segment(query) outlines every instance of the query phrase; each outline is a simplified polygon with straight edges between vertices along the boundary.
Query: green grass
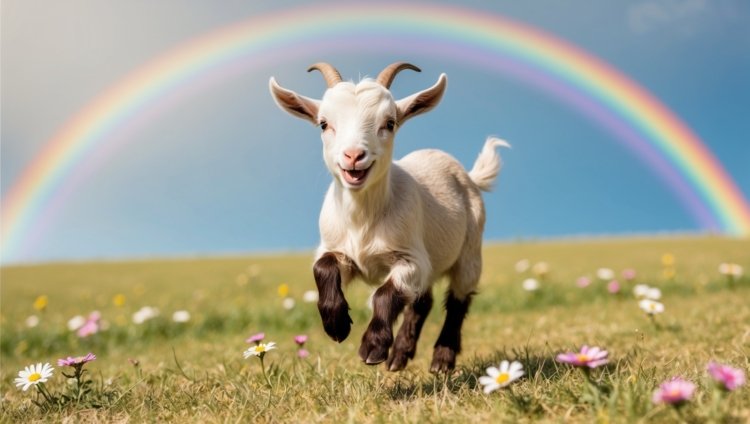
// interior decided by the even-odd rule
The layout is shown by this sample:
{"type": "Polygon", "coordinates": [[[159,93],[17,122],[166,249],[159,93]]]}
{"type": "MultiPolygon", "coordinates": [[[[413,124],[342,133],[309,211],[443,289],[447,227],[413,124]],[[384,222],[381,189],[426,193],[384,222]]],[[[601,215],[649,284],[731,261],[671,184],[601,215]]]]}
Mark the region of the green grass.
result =
{"type": "Polygon", "coordinates": [[[324,335],[315,304],[302,302],[302,292],[315,288],[311,273],[311,255],[118,262],[73,263],[3,267],[0,276],[0,409],[3,422],[58,421],[289,422],[496,422],[540,421],[605,422],[750,421],[750,389],[746,386],[719,399],[704,370],[709,359],[750,370],[750,280],[746,276],[731,287],[717,269],[721,262],[735,262],[750,270],[750,241],[705,237],[686,237],[517,243],[486,246],[483,279],[464,328],[463,350],[455,374],[436,376],[428,373],[432,347],[444,318],[440,301],[445,282],[436,287],[437,301],[423,331],[415,360],[401,373],[388,373],[383,366],[367,367],[360,362],[356,352],[370,313],[365,303],[370,290],[358,281],[346,290],[354,325],[349,339],[339,345],[324,335]],[[37,390],[21,391],[12,384],[19,370],[30,363],[51,362],[56,374],[46,385],[52,393],[68,393],[73,389],[55,364],[58,358],[94,352],[98,360],[86,365],[92,386],[80,402],[70,401],[39,408],[37,390]],[[631,294],[633,283],[625,284],[621,295],[610,295],[601,281],[582,289],[574,284],[581,274],[593,277],[598,267],[637,269],[637,282],[661,287],[666,311],[657,317],[658,329],[641,312],[631,294]],[[610,364],[591,373],[602,391],[592,394],[581,371],[554,362],[557,352],[576,349],[583,344],[602,346],[610,351],[610,364]],[[694,399],[677,413],[670,408],[651,404],[653,389],[671,376],[683,376],[699,385],[694,399]],[[502,359],[520,360],[527,375],[509,387],[485,396],[476,380],[502,359]],[[539,292],[525,293],[513,265],[522,258],[549,263],[550,269],[539,292]],[[266,384],[257,358],[243,359],[246,337],[260,330],[279,346],[264,358],[272,388],[266,384]],[[82,340],[65,327],[69,318],[98,310],[110,328],[82,340]],[[143,305],[158,306],[162,315],[141,325],[132,324],[131,315],[143,305]],[[298,360],[293,335],[308,333],[310,358],[298,360]],[[286,282],[297,305],[290,311],[282,309],[278,286],[286,282]],[[674,277],[663,277],[662,254],[671,253],[676,259],[674,277]],[[193,315],[187,324],[171,322],[172,311],[186,309],[193,315]],[[47,309],[38,313],[32,305],[40,294],[48,297],[47,309]],[[40,318],[38,326],[29,329],[24,321],[32,314],[40,318]],[[117,293],[125,296],[125,304],[117,307],[112,300],[117,293]]]}

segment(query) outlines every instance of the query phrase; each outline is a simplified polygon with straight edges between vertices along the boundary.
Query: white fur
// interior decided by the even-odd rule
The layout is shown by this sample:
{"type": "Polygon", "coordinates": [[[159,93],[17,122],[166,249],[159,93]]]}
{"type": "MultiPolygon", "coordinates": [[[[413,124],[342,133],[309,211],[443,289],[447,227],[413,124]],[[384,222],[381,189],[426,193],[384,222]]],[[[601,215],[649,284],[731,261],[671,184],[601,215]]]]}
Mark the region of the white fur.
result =
{"type": "MultiPolygon", "coordinates": [[[[450,291],[461,301],[474,292],[481,272],[481,246],[485,212],[480,190],[489,190],[500,169],[500,159],[495,149],[509,144],[495,138],[488,138],[472,170],[468,172],[451,156],[439,150],[422,150],[414,152],[396,162],[392,161],[394,137],[399,125],[412,117],[431,109],[439,102],[446,84],[445,75],[441,75],[438,83],[428,89],[398,101],[394,100],[389,90],[372,80],[366,79],[357,84],[342,82],[328,89],[320,101],[306,98],[282,88],[272,79],[271,90],[277,103],[288,112],[318,124],[324,120],[328,126],[322,133],[324,160],[334,179],[325,197],[319,220],[321,240],[316,259],[329,251],[345,255],[356,265],[363,280],[369,284],[379,286],[390,279],[399,290],[411,299],[429,290],[434,281],[446,274],[450,279],[450,291]],[[352,148],[366,153],[355,169],[371,168],[363,186],[352,187],[342,176],[342,168],[348,169],[344,162],[344,153],[352,148]],[[393,132],[386,127],[389,119],[398,122],[393,132]]],[[[356,275],[342,271],[342,279],[346,282],[356,275]]]]}

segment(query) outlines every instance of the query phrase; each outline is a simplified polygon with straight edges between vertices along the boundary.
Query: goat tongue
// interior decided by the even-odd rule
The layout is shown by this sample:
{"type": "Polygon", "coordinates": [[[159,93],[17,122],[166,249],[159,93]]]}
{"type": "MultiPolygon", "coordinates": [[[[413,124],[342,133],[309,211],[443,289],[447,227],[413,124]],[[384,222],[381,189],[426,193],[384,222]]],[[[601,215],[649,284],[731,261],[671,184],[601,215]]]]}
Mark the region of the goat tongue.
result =
{"type": "Polygon", "coordinates": [[[349,170],[347,172],[352,179],[357,180],[361,179],[364,175],[366,172],[366,170],[349,170]]]}
{"type": "Polygon", "coordinates": [[[358,170],[342,170],[343,176],[347,183],[352,185],[357,186],[363,183],[368,174],[369,168],[368,169],[358,170]]]}

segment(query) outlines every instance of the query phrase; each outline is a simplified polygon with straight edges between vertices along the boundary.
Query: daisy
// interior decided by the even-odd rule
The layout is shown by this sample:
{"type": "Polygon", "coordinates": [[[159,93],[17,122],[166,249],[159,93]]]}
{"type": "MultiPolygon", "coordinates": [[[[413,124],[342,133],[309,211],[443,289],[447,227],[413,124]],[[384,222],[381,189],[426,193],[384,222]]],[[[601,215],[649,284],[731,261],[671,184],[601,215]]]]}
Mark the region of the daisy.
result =
{"type": "Polygon", "coordinates": [[[501,388],[507,386],[524,375],[523,367],[521,363],[517,361],[510,362],[504,359],[501,363],[499,368],[493,367],[487,368],[487,376],[483,376],[479,378],[479,383],[484,386],[483,392],[487,394],[501,388]]]}
{"type": "Polygon", "coordinates": [[[90,362],[96,359],[96,355],[89,353],[84,356],[72,357],[68,356],[67,358],[58,359],[57,363],[59,367],[60,366],[71,366],[77,368],[82,366],[86,363],[90,362]]]}
{"type": "Polygon", "coordinates": [[[621,272],[621,274],[624,280],[629,282],[635,280],[636,276],[637,275],[635,270],[631,268],[627,268],[621,272]]]}
{"type": "Polygon", "coordinates": [[[657,300],[661,299],[662,295],[661,291],[659,288],[653,287],[649,287],[645,294],[645,299],[657,300]]]}
{"type": "Polygon", "coordinates": [[[148,306],[144,306],[137,311],[133,314],[132,319],[134,323],[139,325],[158,316],[160,311],[156,308],[148,306]]]}
{"type": "Polygon", "coordinates": [[[191,317],[190,313],[188,311],[184,310],[178,310],[173,313],[172,318],[173,321],[179,323],[184,323],[189,321],[191,317]]]}
{"type": "Polygon", "coordinates": [[[21,387],[22,391],[27,391],[30,386],[46,382],[52,376],[54,368],[51,367],[49,363],[43,364],[39,363],[35,365],[28,365],[24,370],[18,372],[18,376],[14,381],[17,387],[21,387]]]}
{"type": "Polygon", "coordinates": [[[86,318],[80,315],[76,315],[67,322],[67,326],[70,331],[75,331],[82,327],[86,322],[86,318]]]}
{"type": "Polygon", "coordinates": [[[261,332],[254,334],[245,340],[248,343],[255,343],[256,345],[265,338],[265,333],[261,332]]]}
{"type": "Polygon", "coordinates": [[[658,404],[663,403],[676,406],[680,406],[691,398],[696,388],[695,384],[689,381],[676,377],[671,380],[662,383],[658,389],[653,394],[652,399],[653,403],[658,404]]]}
{"type": "Polygon", "coordinates": [[[522,284],[523,289],[527,291],[532,292],[538,290],[540,287],[539,281],[533,278],[529,278],[525,280],[524,280],[522,284]]]}
{"type": "Polygon", "coordinates": [[[710,362],[707,367],[707,371],[711,376],[719,385],[723,389],[727,391],[732,391],[745,384],[745,374],[743,370],[726,365],[710,362]]]}
{"type": "Polygon", "coordinates": [[[579,352],[569,352],[558,354],[556,358],[557,362],[566,363],[574,366],[581,367],[595,368],[608,363],[608,353],[607,351],[595,346],[591,347],[584,345],[579,352]]]}
{"type": "Polygon", "coordinates": [[[533,265],[532,271],[533,273],[541,278],[543,278],[549,271],[549,265],[545,262],[539,262],[533,265]]]}
{"type": "Polygon", "coordinates": [[[610,294],[616,294],[620,292],[621,288],[620,284],[617,280],[613,280],[608,283],[607,288],[607,289],[610,294]]]}
{"type": "Polygon", "coordinates": [[[645,312],[649,315],[654,316],[652,315],[663,313],[665,308],[663,304],[657,301],[650,299],[642,299],[639,303],[639,307],[645,312]]]}
{"type": "Polygon", "coordinates": [[[591,283],[591,279],[587,276],[580,276],[576,281],[576,285],[581,288],[583,288],[588,287],[591,283]]]}
{"type": "Polygon", "coordinates": [[[597,276],[600,280],[607,281],[614,279],[615,275],[614,271],[610,268],[599,268],[596,273],[597,276]]]}
{"type": "Polygon", "coordinates": [[[295,304],[295,300],[291,297],[287,297],[283,299],[282,304],[283,308],[286,310],[290,310],[294,308],[296,303],[295,304]]]}
{"type": "Polygon", "coordinates": [[[728,277],[741,278],[744,271],[742,266],[734,263],[722,263],[719,267],[719,272],[723,275],[728,277]]]}
{"type": "Polygon", "coordinates": [[[32,315],[28,317],[27,317],[25,321],[25,325],[29,328],[33,328],[37,326],[39,324],[40,320],[36,315],[32,315]]]}
{"type": "Polygon", "coordinates": [[[313,290],[309,290],[304,292],[303,297],[303,301],[307,303],[313,303],[318,301],[318,292],[313,290]]]}
{"type": "Polygon", "coordinates": [[[529,270],[530,265],[530,261],[527,259],[521,259],[515,264],[515,268],[516,272],[520,273],[524,273],[529,270]]]}
{"type": "Polygon", "coordinates": [[[275,342],[270,342],[268,343],[259,343],[255,346],[249,348],[243,353],[244,358],[248,358],[252,356],[256,356],[261,358],[269,351],[275,349],[275,342]]]}

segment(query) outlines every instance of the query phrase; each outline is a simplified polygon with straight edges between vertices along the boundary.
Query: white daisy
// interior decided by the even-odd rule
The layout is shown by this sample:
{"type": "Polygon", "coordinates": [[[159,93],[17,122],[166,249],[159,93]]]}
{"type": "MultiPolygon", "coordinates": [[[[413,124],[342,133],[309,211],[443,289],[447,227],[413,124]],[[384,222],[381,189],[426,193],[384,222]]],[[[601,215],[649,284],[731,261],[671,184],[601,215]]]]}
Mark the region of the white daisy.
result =
{"type": "Polygon", "coordinates": [[[719,272],[723,275],[731,277],[738,278],[742,277],[744,271],[742,266],[734,263],[722,263],[719,267],[719,272]]]}
{"type": "Polygon", "coordinates": [[[613,270],[609,268],[599,268],[596,273],[597,277],[601,280],[609,281],[613,279],[615,276],[615,274],[613,270]]]}
{"type": "Polygon", "coordinates": [[[635,286],[634,285],[633,292],[635,296],[635,297],[640,299],[642,298],[646,298],[646,296],[650,288],[648,285],[644,284],[639,284],[635,286]]]}
{"type": "Polygon", "coordinates": [[[515,269],[518,273],[522,273],[527,272],[530,266],[530,261],[527,259],[520,259],[515,265],[515,269]]]}
{"type": "Polygon", "coordinates": [[[179,323],[184,323],[189,321],[191,317],[190,313],[186,310],[178,310],[173,313],[172,318],[173,321],[179,323]]]}
{"type": "Polygon", "coordinates": [[[314,290],[309,290],[304,292],[303,297],[303,301],[309,303],[313,303],[318,301],[318,292],[314,290]]]}
{"type": "Polygon", "coordinates": [[[23,370],[18,372],[18,376],[14,381],[17,387],[21,387],[23,391],[27,391],[30,386],[46,382],[53,374],[53,369],[49,363],[41,364],[43,363],[34,364],[28,366],[23,370]]]}
{"type": "Polygon", "coordinates": [[[270,350],[275,349],[275,342],[271,342],[267,343],[260,343],[255,346],[252,346],[246,350],[243,354],[244,358],[248,358],[251,356],[256,356],[260,357],[264,356],[266,352],[270,350]]]}
{"type": "Polygon", "coordinates": [[[148,306],[144,306],[137,311],[133,314],[132,319],[135,324],[142,324],[147,321],[156,317],[159,315],[159,310],[156,308],[148,306]]]}
{"type": "Polygon", "coordinates": [[[636,298],[641,299],[659,300],[662,296],[661,290],[659,288],[653,287],[643,284],[639,284],[634,287],[633,291],[636,298]]]}
{"type": "Polygon", "coordinates": [[[546,275],[549,271],[549,265],[545,262],[539,262],[533,265],[532,272],[536,275],[542,277],[546,275]]]}
{"type": "Polygon", "coordinates": [[[655,300],[649,299],[644,299],[639,302],[639,307],[645,312],[650,315],[653,315],[663,313],[665,308],[663,304],[655,300]]]}
{"type": "Polygon", "coordinates": [[[644,298],[652,300],[657,300],[661,299],[662,295],[662,294],[659,288],[654,287],[650,287],[647,291],[644,298]]]}
{"type": "Polygon", "coordinates": [[[86,323],[86,318],[80,315],[76,315],[67,322],[67,326],[70,331],[76,331],[86,323]]]}
{"type": "Polygon", "coordinates": [[[525,374],[521,363],[517,361],[510,363],[506,360],[503,360],[500,365],[499,369],[495,367],[491,367],[487,368],[487,376],[483,376],[479,378],[479,383],[484,386],[483,392],[487,394],[500,388],[505,387],[525,374]]]}
{"type": "Polygon", "coordinates": [[[533,278],[529,278],[525,280],[524,280],[522,284],[523,289],[527,291],[535,291],[539,289],[540,287],[539,281],[533,278]]]}
{"type": "Polygon", "coordinates": [[[294,308],[295,306],[295,301],[294,299],[290,297],[286,297],[282,302],[282,305],[285,310],[290,310],[294,308]]]}
{"type": "Polygon", "coordinates": [[[26,326],[30,328],[36,327],[39,324],[40,320],[36,315],[32,315],[28,317],[27,317],[25,321],[26,326]]]}

